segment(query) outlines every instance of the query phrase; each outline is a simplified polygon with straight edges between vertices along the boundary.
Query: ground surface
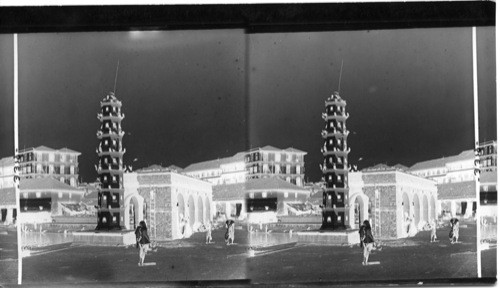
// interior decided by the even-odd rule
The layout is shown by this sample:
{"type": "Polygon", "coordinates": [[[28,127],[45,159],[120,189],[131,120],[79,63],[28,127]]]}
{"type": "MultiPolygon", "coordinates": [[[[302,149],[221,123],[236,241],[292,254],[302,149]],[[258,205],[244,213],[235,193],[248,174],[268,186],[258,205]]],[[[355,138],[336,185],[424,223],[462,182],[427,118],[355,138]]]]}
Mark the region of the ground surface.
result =
{"type": "MultiPolygon", "coordinates": [[[[476,227],[474,223],[463,223],[467,226],[460,229],[460,243],[451,245],[447,239],[448,227],[437,229],[438,243],[429,243],[429,232],[421,232],[411,239],[404,239],[382,242],[382,250],[373,252],[369,261],[380,261],[381,265],[362,266],[362,249],[358,246],[332,246],[302,245],[294,242],[275,245],[251,245],[247,242],[249,238],[245,230],[236,230],[236,245],[226,246],[223,239],[224,230],[214,230],[212,234],[216,244],[205,245],[204,233],[196,233],[190,239],[162,242],[157,252],[148,254],[145,262],[156,262],[157,266],[138,267],[138,250],[134,247],[105,247],[75,246],[68,244],[61,244],[45,249],[34,251],[34,255],[23,259],[23,284],[34,285],[53,285],[84,284],[88,285],[126,283],[136,286],[140,283],[152,286],[164,284],[175,285],[219,284],[223,283],[227,286],[234,286],[238,284],[261,284],[282,285],[293,283],[299,285],[308,283],[319,284],[358,284],[391,283],[417,285],[420,281],[424,284],[435,283],[477,283],[476,246],[476,227]],[[249,246],[254,247],[254,257],[250,257],[249,246]]],[[[496,247],[482,252],[482,269],[483,277],[496,277],[496,247]]]]}
{"type": "MultiPolygon", "coordinates": [[[[307,283],[358,284],[365,282],[395,283],[416,285],[420,282],[427,283],[474,282],[477,276],[476,253],[476,227],[474,223],[464,223],[468,227],[460,229],[460,243],[451,245],[447,236],[449,231],[447,227],[439,229],[437,233],[439,242],[430,243],[430,232],[421,232],[411,239],[404,239],[382,243],[382,250],[373,252],[369,261],[381,261],[380,265],[362,266],[362,250],[359,246],[351,247],[345,246],[341,247],[309,245],[298,245],[278,253],[256,253],[255,257],[249,258],[247,263],[248,277],[252,279],[252,283],[307,283]]],[[[482,253],[483,257],[483,276],[496,277],[496,248],[482,253]]]]}
{"type": "Polygon", "coordinates": [[[156,262],[156,266],[138,267],[139,257],[139,250],[134,247],[106,247],[72,246],[68,244],[60,244],[51,251],[46,251],[23,259],[23,284],[66,283],[76,284],[90,282],[147,282],[151,281],[172,282],[193,280],[200,281],[246,279],[246,233],[242,230],[235,230],[236,245],[224,245],[224,230],[215,230],[212,234],[215,243],[206,245],[204,233],[196,233],[189,239],[167,243],[160,243],[159,251],[149,253],[146,257],[146,262],[156,262]]]}
{"type": "Polygon", "coordinates": [[[0,284],[15,284],[18,280],[18,276],[17,272],[18,268],[17,253],[17,232],[15,227],[0,226],[0,284]]]}

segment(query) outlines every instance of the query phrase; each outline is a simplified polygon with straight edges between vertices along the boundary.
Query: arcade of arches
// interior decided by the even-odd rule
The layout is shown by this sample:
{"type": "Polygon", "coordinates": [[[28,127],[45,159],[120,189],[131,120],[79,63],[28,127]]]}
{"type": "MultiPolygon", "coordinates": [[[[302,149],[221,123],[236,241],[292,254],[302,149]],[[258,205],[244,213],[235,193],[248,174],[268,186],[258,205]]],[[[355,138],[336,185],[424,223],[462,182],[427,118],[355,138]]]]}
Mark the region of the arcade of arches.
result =
{"type": "Polygon", "coordinates": [[[203,225],[210,221],[213,215],[212,202],[212,188],[210,183],[169,171],[157,171],[141,170],[137,172],[124,174],[125,200],[125,208],[126,214],[124,219],[126,228],[132,230],[143,220],[147,223],[149,236],[153,239],[158,240],[176,239],[189,237],[203,225]]]}

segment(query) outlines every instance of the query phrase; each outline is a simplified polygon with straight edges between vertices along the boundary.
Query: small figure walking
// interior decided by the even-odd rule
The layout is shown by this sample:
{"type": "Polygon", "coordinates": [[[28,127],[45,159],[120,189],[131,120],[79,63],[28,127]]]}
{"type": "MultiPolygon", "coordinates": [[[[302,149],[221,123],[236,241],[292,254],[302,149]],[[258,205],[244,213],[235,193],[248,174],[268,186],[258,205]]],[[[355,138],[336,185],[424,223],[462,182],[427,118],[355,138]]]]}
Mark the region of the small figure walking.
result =
{"type": "Polygon", "coordinates": [[[363,248],[363,260],[362,264],[364,265],[368,265],[368,261],[370,253],[373,249],[374,245],[374,238],[371,231],[371,227],[369,221],[365,220],[360,228],[359,232],[360,234],[360,243],[363,248]]]}
{"type": "Polygon", "coordinates": [[[430,242],[437,242],[436,226],[437,226],[436,220],[431,220],[431,238],[430,242]]]}
{"type": "Polygon", "coordinates": [[[146,223],[142,220],[137,228],[136,227],[135,233],[137,242],[136,247],[140,249],[140,255],[139,253],[140,261],[138,264],[139,266],[143,266],[145,257],[149,248],[150,240],[147,231],[146,223]]]}
{"type": "Polygon", "coordinates": [[[458,242],[459,234],[459,220],[456,218],[452,218],[450,221],[451,229],[449,235],[450,240],[451,244],[454,244],[458,242]]]}
{"type": "Polygon", "coordinates": [[[208,221],[206,228],[206,244],[214,243],[212,241],[212,226],[210,221],[208,221]]]}
{"type": "Polygon", "coordinates": [[[226,221],[226,225],[227,231],[226,229],[225,237],[226,245],[234,244],[234,223],[236,223],[232,220],[228,220],[226,221]]]}

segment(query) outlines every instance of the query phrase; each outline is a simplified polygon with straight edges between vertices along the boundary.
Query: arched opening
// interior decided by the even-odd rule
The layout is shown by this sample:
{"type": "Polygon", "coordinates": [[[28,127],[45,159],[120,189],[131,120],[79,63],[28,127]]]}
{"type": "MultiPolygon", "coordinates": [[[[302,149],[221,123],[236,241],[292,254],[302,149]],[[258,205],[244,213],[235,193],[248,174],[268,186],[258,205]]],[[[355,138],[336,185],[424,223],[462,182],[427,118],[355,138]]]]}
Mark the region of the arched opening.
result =
{"type": "Polygon", "coordinates": [[[403,200],[402,205],[403,209],[402,210],[402,222],[403,235],[406,237],[408,235],[410,226],[410,202],[407,193],[403,192],[402,196],[403,200]]]}
{"type": "Polygon", "coordinates": [[[188,199],[188,203],[189,217],[189,222],[190,227],[192,227],[196,219],[195,218],[195,203],[194,199],[192,195],[190,195],[188,199]]]}
{"type": "Polygon", "coordinates": [[[139,203],[138,198],[134,196],[130,198],[129,211],[129,228],[134,229],[140,224],[138,223],[142,220],[139,218],[143,215],[139,215],[140,211],[139,203]]]}
{"type": "Polygon", "coordinates": [[[210,206],[210,202],[208,198],[209,197],[205,198],[205,218],[207,222],[211,221],[210,212],[211,208],[210,206]]]}
{"type": "Polygon", "coordinates": [[[426,195],[424,195],[423,198],[422,208],[423,214],[423,218],[422,220],[428,223],[429,223],[429,206],[428,199],[426,195]]]}
{"type": "Polygon", "coordinates": [[[420,202],[418,197],[417,194],[414,194],[413,200],[414,214],[414,223],[416,227],[418,227],[421,219],[420,216],[420,202]]]}
{"type": "Polygon", "coordinates": [[[365,216],[364,209],[364,205],[365,205],[361,196],[357,196],[355,199],[354,203],[354,207],[355,227],[358,228],[359,228],[361,224],[364,220],[368,220],[368,218],[366,214],[365,216]]]}
{"type": "Polygon", "coordinates": [[[143,206],[143,214],[142,216],[144,221],[146,222],[148,221],[148,217],[147,216],[149,211],[148,210],[147,204],[146,201],[144,201],[143,206]]]}
{"type": "Polygon", "coordinates": [[[180,234],[180,235],[184,235],[185,224],[184,221],[186,216],[185,213],[185,206],[184,197],[181,195],[183,194],[178,194],[177,197],[177,212],[178,230],[180,234]]]}
{"type": "Polygon", "coordinates": [[[198,197],[198,221],[201,225],[202,224],[204,223],[203,215],[204,217],[204,212],[203,201],[201,197],[202,196],[198,197]]]}
{"type": "Polygon", "coordinates": [[[433,220],[435,219],[436,211],[435,213],[436,209],[435,206],[436,206],[435,202],[435,198],[433,197],[431,197],[430,204],[430,219],[433,220]]]}

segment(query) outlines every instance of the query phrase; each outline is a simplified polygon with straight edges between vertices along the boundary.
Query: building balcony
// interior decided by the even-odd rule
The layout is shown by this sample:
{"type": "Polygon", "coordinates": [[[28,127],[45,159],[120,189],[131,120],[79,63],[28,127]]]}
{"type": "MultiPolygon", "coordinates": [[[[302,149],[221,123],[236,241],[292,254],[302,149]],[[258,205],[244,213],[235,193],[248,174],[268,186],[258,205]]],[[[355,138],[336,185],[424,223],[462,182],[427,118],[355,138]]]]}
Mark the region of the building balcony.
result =
{"type": "Polygon", "coordinates": [[[118,122],[124,119],[125,117],[124,113],[118,113],[114,115],[110,113],[109,115],[103,115],[102,113],[98,113],[97,116],[97,118],[101,121],[106,120],[110,120],[114,122],[118,122]]]}
{"type": "Polygon", "coordinates": [[[110,98],[103,101],[101,101],[101,108],[107,106],[117,107],[121,107],[122,106],[122,102],[116,99],[114,99],[110,98]]]}
{"type": "Polygon", "coordinates": [[[116,164],[112,164],[108,165],[104,164],[97,164],[99,165],[95,165],[96,171],[99,173],[105,173],[118,174],[123,173],[124,169],[123,169],[122,165],[116,164]]]}
{"type": "Polygon", "coordinates": [[[126,149],[121,150],[123,151],[113,149],[113,148],[103,150],[99,148],[97,148],[96,151],[97,154],[102,155],[120,156],[126,153],[126,149]]]}
{"type": "Polygon", "coordinates": [[[325,102],[325,106],[335,105],[336,106],[346,106],[346,101],[340,98],[341,97],[337,98],[336,97],[332,95],[332,96],[328,98],[325,102]]]}
{"type": "Polygon", "coordinates": [[[322,118],[325,120],[340,120],[344,121],[348,119],[349,117],[349,113],[340,113],[336,112],[333,114],[322,113],[322,118]]]}

